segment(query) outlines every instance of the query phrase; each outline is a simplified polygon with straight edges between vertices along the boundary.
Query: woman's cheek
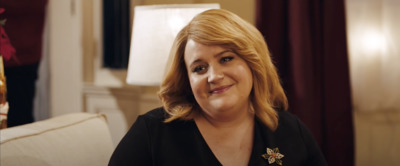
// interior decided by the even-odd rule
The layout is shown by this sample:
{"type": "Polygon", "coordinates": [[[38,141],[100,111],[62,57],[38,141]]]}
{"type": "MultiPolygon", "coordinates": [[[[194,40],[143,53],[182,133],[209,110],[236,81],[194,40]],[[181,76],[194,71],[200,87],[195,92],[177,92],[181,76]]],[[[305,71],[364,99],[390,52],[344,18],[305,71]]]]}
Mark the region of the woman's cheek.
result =
{"type": "Polygon", "coordinates": [[[189,78],[190,78],[190,82],[191,88],[195,96],[202,92],[203,91],[205,87],[204,87],[207,82],[205,81],[204,83],[204,77],[196,75],[190,75],[189,78]]]}

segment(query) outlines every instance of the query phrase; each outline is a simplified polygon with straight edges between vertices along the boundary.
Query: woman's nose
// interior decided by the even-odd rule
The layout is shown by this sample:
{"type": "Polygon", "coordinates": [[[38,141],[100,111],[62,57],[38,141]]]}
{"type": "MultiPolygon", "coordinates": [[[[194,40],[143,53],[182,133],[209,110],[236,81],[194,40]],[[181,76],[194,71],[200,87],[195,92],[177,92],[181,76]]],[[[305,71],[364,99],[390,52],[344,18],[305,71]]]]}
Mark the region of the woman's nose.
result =
{"type": "Polygon", "coordinates": [[[216,83],[220,81],[224,78],[224,74],[223,74],[222,70],[217,67],[210,67],[209,69],[208,82],[211,83],[216,83]]]}

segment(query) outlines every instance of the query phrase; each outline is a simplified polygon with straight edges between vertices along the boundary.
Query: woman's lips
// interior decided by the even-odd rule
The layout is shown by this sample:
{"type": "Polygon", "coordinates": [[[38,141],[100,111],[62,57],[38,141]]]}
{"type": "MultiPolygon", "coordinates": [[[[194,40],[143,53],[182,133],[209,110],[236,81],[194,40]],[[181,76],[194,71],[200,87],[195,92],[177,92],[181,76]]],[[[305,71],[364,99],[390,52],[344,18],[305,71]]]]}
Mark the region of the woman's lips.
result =
{"type": "Polygon", "coordinates": [[[224,92],[228,90],[232,85],[226,85],[228,86],[223,86],[216,88],[212,89],[209,93],[214,94],[219,94],[224,92]]]}

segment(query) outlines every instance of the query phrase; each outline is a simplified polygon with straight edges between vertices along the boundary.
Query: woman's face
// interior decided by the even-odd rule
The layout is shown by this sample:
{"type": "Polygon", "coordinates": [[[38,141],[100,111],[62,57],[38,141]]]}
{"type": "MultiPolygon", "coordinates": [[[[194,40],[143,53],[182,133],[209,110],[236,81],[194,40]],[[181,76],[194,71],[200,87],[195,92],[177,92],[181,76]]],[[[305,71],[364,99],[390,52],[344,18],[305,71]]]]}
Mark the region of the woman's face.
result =
{"type": "Polygon", "coordinates": [[[232,51],[219,46],[205,45],[196,42],[192,40],[188,40],[185,50],[184,58],[192,91],[196,100],[204,112],[209,115],[216,115],[223,112],[233,110],[248,110],[250,101],[249,96],[252,89],[253,83],[251,70],[245,61],[232,51]]]}

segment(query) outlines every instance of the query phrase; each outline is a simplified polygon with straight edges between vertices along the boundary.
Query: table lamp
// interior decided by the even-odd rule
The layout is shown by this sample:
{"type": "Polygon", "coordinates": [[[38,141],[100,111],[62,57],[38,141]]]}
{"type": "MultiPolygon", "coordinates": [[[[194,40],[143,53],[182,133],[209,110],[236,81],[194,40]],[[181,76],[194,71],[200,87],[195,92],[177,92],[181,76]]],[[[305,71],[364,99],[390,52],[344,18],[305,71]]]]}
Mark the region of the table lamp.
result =
{"type": "Polygon", "coordinates": [[[178,32],[197,14],[209,9],[219,9],[219,4],[175,4],[173,5],[154,5],[136,6],[134,12],[134,18],[131,41],[127,78],[126,80],[128,84],[144,86],[156,86],[160,85],[164,76],[166,69],[170,51],[174,40],[178,32]]]}

